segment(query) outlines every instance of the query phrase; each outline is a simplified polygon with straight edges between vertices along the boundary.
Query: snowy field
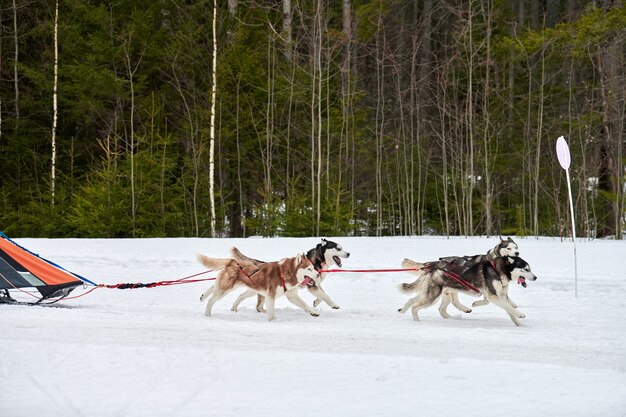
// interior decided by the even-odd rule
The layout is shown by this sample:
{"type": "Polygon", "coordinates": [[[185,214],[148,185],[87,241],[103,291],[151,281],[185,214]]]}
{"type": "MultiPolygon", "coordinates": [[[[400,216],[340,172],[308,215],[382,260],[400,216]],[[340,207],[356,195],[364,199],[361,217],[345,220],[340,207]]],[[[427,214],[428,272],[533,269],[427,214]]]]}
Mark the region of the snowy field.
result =
{"type": "MultiPolygon", "coordinates": [[[[578,298],[574,298],[574,268],[572,243],[555,238],[516,239],[523,257],[539,278],[525,289],[513,283],[509,294],[527,316],[517,328],[503,310],[493,305],[475,308],[469,315],[448,307],[454,319],[442,320],[434,306],[422,311],[420,323],[396,311],[409,297],[398,291],[398,283],[414,281],[408,273],[334,273],[327,278],[324,288],[341,307],[338,311],[322,305],[320,318],[311,317],[282,298],[277,301],[276,322],[255,311],[253,298],[244,302],[237,314],[229,310],[238,291],[217,303],[210,318],[205,317],[199,297],[210,282],[138,290],[98,289],[84,297],[47,307],[0,305],[0,417],[265,416],[585,416],[626,416],[626,279],[624,268],[626,241],[578,241],[578,298]]],[[[176,279],[202,271],[195,258],[197,252],[224,258],[233,244],[252,257],[271,261],[307,250],[319,242],[316,238],[270,239],[140,239],[133,240],[15,239],[18,243],[98,283],[141,282],[176,279]]],[[[468,238],[414,237],[410,238],[332,238],[352,254],[344,263],[344,269],[399,268],[403,257],[425,262],[442,256],[483,254],[497,243],[497,238],[468,238]]],[[[476,299],[461,295],[461,301],[468,306],[476,299]]],[[[301,297],[311,304],[313,296],[301,290],[301,297]]],[[[73,296],[86,291],[78,287],[73,296]]]]}

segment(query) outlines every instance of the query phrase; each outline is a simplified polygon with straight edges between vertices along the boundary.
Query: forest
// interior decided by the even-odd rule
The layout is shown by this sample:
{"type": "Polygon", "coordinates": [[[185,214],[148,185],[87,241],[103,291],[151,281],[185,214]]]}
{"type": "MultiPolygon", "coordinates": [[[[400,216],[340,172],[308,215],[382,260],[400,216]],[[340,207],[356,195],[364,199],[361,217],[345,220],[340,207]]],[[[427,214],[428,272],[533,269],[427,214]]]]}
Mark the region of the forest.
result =
{"type": "Polygon", "coordinates": [[[625,112],[626,80],[626,11],[621,0],[197,0],[1,0],[0,15],[0,229],[13,237],[178,237],[470,235],[571,236],[566,175],[556,160],[555,141],[562,134],[569,144],[572,161],[570,171],[578,237],[622,239],[626,229],[625,112]]]}

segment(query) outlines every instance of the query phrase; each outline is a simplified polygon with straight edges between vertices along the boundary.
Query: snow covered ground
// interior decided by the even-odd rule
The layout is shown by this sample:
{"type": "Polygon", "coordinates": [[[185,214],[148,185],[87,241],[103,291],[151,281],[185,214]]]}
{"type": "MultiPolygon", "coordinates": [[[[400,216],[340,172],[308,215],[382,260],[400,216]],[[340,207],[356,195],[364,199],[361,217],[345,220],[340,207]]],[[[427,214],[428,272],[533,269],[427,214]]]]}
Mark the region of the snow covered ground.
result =
{"type": "MultiPolygon", "coordinates": [[[[281,298],[277,303],[277,321],[269,322],[255,311],[253,298],[243,303],[238,314],[229,310],[236,293],[216,304],[211,318],[204,317],[199,297],[209,283],[131,290],[99,289],[86,296],[47,307],[0,305],[0,417],[218,416],[527,416],[626,416],[626,275],[624,271],[626,241],[578,241],[578,298],[574,298],[574,269],[572,243],[555,238],[515,239],[538,279],[525,289],[514,284],[509,294],[527,316],[517,328],[504,311],[493,305],[475,308],[470,315],[448,308],[454,319],[442,320],[435,306],[421,312],[422,322],[413,322],[410,313],[402,315],[396,311],[409,297],[397,291],[398,284],[414,280],[406,273],[335,273],[325,281],[325,289],[342,308],[336,311],[322,305],[320,317],[313,318],[281,298]]],[[[307,250],[320,241],[315,238],[267,239],[141,239],[131,240],[17,239],[20,244],[98,283],[141,282],[175,279],[203,270],[194,258],[197,252],[223,258],[233,244],[250,256],[271,261],[307,250]]],[[[497,238],[469,238],[414,237],[408,238],[332,238],[352,254],[343,264],[346,269],[399,268],[404,257],[425,261],[448,255],[471,255],[485,252],[497,243],[497,238]]],[[[470,306],[473,298],[461,295],[461,301],[470,306]]],[[[301,296],[311,304],[311,295],[301,290],[301,296]]]]}

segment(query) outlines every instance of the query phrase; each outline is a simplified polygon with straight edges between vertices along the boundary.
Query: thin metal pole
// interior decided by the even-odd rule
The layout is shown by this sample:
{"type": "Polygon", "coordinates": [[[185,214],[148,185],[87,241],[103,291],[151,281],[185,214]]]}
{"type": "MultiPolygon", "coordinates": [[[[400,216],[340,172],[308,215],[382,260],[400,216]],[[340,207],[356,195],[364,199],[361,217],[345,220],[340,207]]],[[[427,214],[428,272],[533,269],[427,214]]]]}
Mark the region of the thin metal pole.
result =
{"type": "Polygon", "coordinates": [[[575,278],[575,298],[577,298],[577,266],[576,241],[576,234],[574,214],[573,197],[572,199],[571,182],[569,173],[569,169],[566,169],[567,184],[568,186],[569,200],[571,217],[572,227],[572,238],[574,253],[575,278]]]}

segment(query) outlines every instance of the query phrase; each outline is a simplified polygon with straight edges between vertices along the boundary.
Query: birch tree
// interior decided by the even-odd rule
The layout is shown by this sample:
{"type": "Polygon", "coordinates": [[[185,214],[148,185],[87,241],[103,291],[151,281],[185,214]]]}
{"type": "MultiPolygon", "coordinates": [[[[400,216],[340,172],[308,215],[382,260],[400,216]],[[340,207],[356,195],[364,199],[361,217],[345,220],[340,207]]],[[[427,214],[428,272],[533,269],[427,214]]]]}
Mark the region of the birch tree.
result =
{"type": "Polygon", "coordinates": [[[54,30],[54,61],[53,96],[53,115],[51,141],[52,150],[51,165],[51,203],[53,207],[55,203],[56,179],[56,155],[57,151],[56,140],[56,135],[58,114],[57,101],[58,73],[58,25],[59,5],[59,1],[55,0],[55,7],[54,30]]]}
{"type": "Polygon", "coordinates": [[[13,68],[14,72],[14,95],[15,121],[16,131],[20,117],[19,98],[19,83],[18,72],[19,50],[18,34],[17,17],[17,9],[16,0],[12,0],[13,20],[14,49],[14,64],[13,68]]]}
{"type": "Polygon", "coordinates": [[[215,207],[214,184],[214,180],[215,164],[214,160],[215,146],[215,110],[216,106],[217,68],[217,33],[216,29],[217,13],[217,0],[214,0],[213,5],[212,33],[213,37],[212,75],[211,90],[210,132],[209,165],[209,188],[211,219],[211,235],[214,239],[216,236],[216,220],[215,207]]]}

